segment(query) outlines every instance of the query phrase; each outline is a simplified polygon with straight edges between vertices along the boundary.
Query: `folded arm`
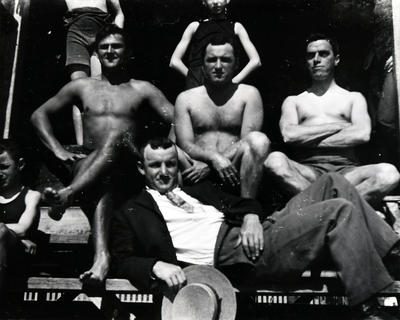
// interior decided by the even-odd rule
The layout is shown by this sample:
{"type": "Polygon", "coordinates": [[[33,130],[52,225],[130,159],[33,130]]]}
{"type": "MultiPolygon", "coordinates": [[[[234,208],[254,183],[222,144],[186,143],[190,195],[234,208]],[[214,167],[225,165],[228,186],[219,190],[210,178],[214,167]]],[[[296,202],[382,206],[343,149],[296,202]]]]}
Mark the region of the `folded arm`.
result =
{"type": "Polygon", "coordinates": [[[337,147],[341,148],[350,147],[356,146],[368,142],[370,138],[371,128],[371,121],[367,109],[367,104],[365,98],[359,93],[353,91],[353,101],[351,113],[350,125],[344,128],[338,132],[333,135],[327,137],[318,143],[318,147],[337,147]]]}
{"type": "Polygon", "coordinates": [[[282,106],[282,113],[279,125],[284,142],[293,145],[307,147],[316,147],[322,140],[335,134],[350,125],[347,123],[341,122],[317,125],[304,125],[299,123],[299,116],[297,111],[296,98],[291,96],[286,98],[282,106]]]}

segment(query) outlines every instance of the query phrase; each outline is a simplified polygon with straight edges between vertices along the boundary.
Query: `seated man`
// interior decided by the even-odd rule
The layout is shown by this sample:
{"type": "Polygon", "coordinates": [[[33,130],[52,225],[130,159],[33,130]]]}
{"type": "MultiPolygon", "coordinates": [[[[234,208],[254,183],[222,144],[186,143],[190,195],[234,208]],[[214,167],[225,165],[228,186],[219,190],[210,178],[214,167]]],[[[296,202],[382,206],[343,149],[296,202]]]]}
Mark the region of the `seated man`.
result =
{"type": "Polygon", "coordinates": [[[285,208],[265,219],[256,200],[236,197],[215,189],[212,184],[205,182],[196,185],[180,188],[178,184],[177,150],[174,144],[166,139],[151,140],[141,148],[141,161],[138,165],[139,170],[145,177],[146,189],[123,205],[114,215],[112,251],[117,275],[128,279],[138,288],[150,288],[160,283],[176,290],[185,284],[185,276],[179,264],[214,265],[224,271],[227,267],[231,271],[240,266],[239,276],[246,282],[251,280],[257,283],[267,280],[282,280],[292,277],[297,277],[329,254],[339,273],[351,305],[363,304],[372,313],[373,300],[369,300],[373,295],[394,282],[381,260],[397,268],[391,272],[398,275],[400,246],[399,238],[388,225],[377,216],[374,211],[348,182],[337,174],[326,174],[290,201],[285,208]],[[248,273],[243,272],[246,265],[248,273]]]}
{"type": "Polygon", "coordinates": [[[262,177],[263,165],[269,151],[269,141],[265,134],[260,132],[263,121],[263,107],[261,97],[258,91],[255,87],[243,84],[236,84],[231,81],[237,64],[233,40],[217,34],[206,47],[203,60],[203,71],[205,75],[205,85],[185,91],[178,96],[176,102],[175,129],[178,145],[192,158],[199,161],[183,172],[183,178],[192,182],[197,182],[206,176],[209,172],[209,166],[216,171],[219,177],[224,183],[233,187],[240,186],[241,196],[247,198],[255,198],[262,177]]]}
{"type": "Polygon", "coordinates": [[[9,274],[10,273],[25,267],[27,257],[25,253],[32,254],[36,254],[36,247],[35,243],[31,241],[33,231],[38,227],[39,211],[40,193],[32,190],[25,186],[22,181],[22,173],[25,163],[18,146],[12,140],[1,140],[0,143],[0,311],[1,306],[4,301],[3,290],[9,274]]]}
{"type": "Polygon", "coordinates": [[[283,102],[280,127],[284,142],[293,148],[293,160],[280,152],[274,152],[270,154],[265,163],[267,170],[271,172],[290,194],[294,194],[306,188],[322,174],[326,172],[337,172],[343,174],[348,181],[353,184],[363,197],[372,203],[380,200],[387,194],[396,187],[399,181],[399,174],[396,168],[391,164],[383,163],[360,166],[355,155],[355,147],[368,142],[370,138],[371,125],[364,96],[357,92],[349,92],[335,83],[334,71],[340,60],[337,43],[333,40],[321,34],[314,34],[307,40],[306,55],[307,65],[313,84],[304,92],[296,96],[290,96],[283,102]]]}
{"type": "MultiPolygon", "coordinates": [[[[83,78],[72,81],[66,85],[53,97],[46,102],[33,113],[31,120],[41,140],[59,160],[69,165],[73,164],[72,172],[73,178],[69,185],[59,190],[48,188],[44,191],[43,197],[52,207],[50,215],[60,218],[62,213],[70,204],[74,196],[80,195],[83,191],[90,192],[95,207],[92,228],[94,236],[95,260],[92,269],[82,275],[82,279],[90,279],[96,282],[104,280],[108,270],[109,260],[109,255],[107,247],[108,223],[113,200],[108,191],[112,188],[105,180],[106,174],[111,174],[111,181],[115,182],[117,172],[125,171],[130,172],[134,149],[132,138],[136,138],[137,125],[135,117],[139,109],[143,106],[148,106],[153,109],[165,120],[170,124],[173,120],[173,107],[161,92],[148,82],[133,79],[129,80],[123,68],[125,59],[127,55],[126,40],[122,29],[110,24],[96,35],[96,50],[102,66],[102,79],[83,78]],[[50,116],[66,108],[71,108],[75,103],[80,109],[83,116],[84,142],[81,152],[76,153],[66,150],[55,136],[50,120],[50,116]],[[90,188],[95,182],[97,188],[90,188]]],[[[126,184],[135,178],[124,177],[126,184]]],[[[90,217],[94,208],[89,208],[90,217]]],[[[85,197],[86,205],[89,200],[85,197]]]]}

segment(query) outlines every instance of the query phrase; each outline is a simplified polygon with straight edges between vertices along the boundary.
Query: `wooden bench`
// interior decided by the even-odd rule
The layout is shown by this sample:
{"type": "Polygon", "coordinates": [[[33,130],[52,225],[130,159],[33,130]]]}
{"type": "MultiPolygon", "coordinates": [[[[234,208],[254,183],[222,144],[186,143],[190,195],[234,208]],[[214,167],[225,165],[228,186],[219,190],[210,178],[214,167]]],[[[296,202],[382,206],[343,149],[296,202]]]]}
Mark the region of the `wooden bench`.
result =
{"type": "MultiPolygon", "coordinates": [[[[33,265],[35,270],[28,279],[23,289],[23,301],[28,302],[54,302],[91,301],[109,318],[115,316],[124,304],[151,304],[156,301],[160,301],[160,297],[156,297],[148,292],[139,292],[128,280],[120,279],[107,279],[103,288],[84,288],[78,278],[79,271],[74,270],[58,272],[57,261],[49,262],[38,261],[33,265]]],[[[347,305],[347,300],[343,295],[340,284],[337,278],[337,273],[333,271],[323,271],[318,274],[313,274],[309,271],[305,271],[300,280],[292,284],[270,284],[257,288],[240,288],[240,294],[250,295],[254,304],[289,304],[293,303],[322,304],[336,304],[347,305]]],[[[87,244],[90,235],[90,226],[87,219],[79,207],[70,207],[61,220],[57,221],[50,219],[47,213],[49,208],[42,207],[39,229],[48,236],[48,244],[50,253],[54,254],[56,260],[61,255],[65,255],[74,259],[80,259],[80,254],[88,255],[87,244]]],[[[394,290],[382,292],[381,296],[387,296],[400,297],[400,280],[396,285],[394,290]]],[[[390,197],[388,201],[399,203],[400,197],[396,198],[390,197]]]]}

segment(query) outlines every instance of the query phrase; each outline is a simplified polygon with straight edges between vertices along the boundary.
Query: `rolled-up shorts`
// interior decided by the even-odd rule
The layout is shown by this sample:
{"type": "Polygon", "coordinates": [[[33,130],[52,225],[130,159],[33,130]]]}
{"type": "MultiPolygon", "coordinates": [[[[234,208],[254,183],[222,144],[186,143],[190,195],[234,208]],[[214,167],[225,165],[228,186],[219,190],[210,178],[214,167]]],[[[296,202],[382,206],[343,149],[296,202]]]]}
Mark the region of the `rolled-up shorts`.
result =
{"type": "Polygon", "coordinates": [[[67,12],[64,16],[64,22],[67,29],[66,44],[66,66],[74,64],[78,64],[90,66],[90,57],[94,50],[93,45],[94,44],[96,35],[106,23],[111,23],[111,15],[97,8],[91,7],[83,7],[67,12]]]}
{"type": "Polygon", "coordinates": [[[298,161],[302,164],[313,168],[317,172],[318,176],[322,175],[329,172],[335,172],[343,175],[350,171],[359,166],[359,163],[342,156],[328,155],[319,155],[298,161]]]}

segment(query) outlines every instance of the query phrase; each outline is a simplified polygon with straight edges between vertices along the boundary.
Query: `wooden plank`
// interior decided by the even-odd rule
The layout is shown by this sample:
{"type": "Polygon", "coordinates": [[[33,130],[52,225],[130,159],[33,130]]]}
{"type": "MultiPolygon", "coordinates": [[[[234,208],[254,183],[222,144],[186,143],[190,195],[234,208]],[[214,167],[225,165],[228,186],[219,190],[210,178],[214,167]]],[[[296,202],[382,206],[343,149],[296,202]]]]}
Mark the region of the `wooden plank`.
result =
{"type": "MultiPolygon", "coordinates": [[[[71,291],[82,291],[82,282],[77,278],[61,278],[39,277],[29,277],[27,284],[27,290],[48,290],[71,291]]],[[[132,285],[128,280],[124,279],[107,279],[105,285],[105,290],[115,292],[128,292],[137,291],[137,288],[132,285]]]]}
{"type": "Polygon", "coordinates": [[[51,235],[60,236],[80,236],[88,238],[90,234],[90,225],[88,220],[82,210],[78,207],[72,207],[68,208],[60,221],[56,221],[52,219],[48,216],[49,207],[41,207],[40,219],[39,226],[39,230],[51,235]]]}

